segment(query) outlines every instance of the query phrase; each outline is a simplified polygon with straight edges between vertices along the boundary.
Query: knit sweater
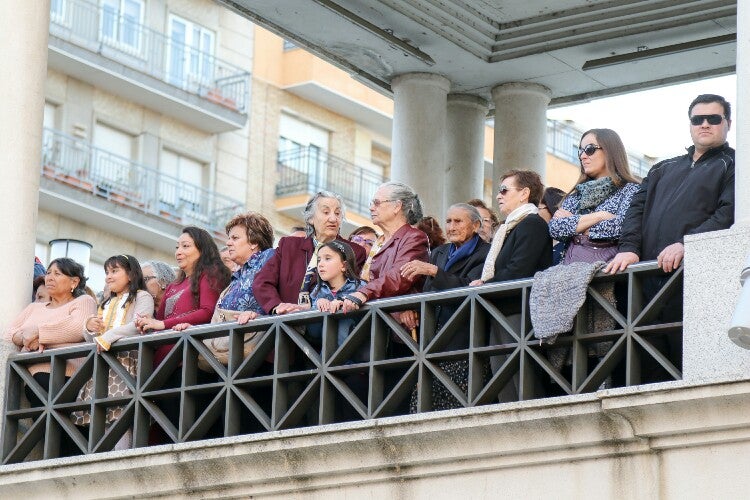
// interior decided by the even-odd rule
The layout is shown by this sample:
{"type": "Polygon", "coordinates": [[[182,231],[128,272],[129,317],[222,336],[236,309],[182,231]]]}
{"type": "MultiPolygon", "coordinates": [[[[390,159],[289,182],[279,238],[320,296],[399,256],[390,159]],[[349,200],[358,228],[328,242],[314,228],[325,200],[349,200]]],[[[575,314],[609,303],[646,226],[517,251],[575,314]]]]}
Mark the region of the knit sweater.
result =
{"type": "MultiPolygon", "coordinates": [[[[5,339],[12,342],[13,336],[20,331],[37,330],[39,335],[39,344],[46,349],[70,346],[84,341],[82,326],[87,318],[96,315],[97,309],[94,299],[87,295],[82,295],[63,305],[56,307],[49,307],[50,303],[30,303],[11,324],[4,334],[5,339]]],[[[32,375],[41,372],[50,373],[50,363],[42,363],[29,366],[29,370],[32,375]]],[[[66,376],[71,376],[80,364],[80,360],[71,360],[66,363],[66,376]]]]}

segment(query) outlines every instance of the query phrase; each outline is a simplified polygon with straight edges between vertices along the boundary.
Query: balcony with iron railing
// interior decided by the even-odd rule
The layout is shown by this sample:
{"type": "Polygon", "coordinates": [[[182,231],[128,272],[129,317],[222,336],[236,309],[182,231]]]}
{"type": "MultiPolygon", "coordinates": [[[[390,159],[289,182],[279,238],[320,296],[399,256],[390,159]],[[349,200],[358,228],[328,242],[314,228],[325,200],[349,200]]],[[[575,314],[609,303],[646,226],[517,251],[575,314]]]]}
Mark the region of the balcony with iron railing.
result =
{"type": "Polygon", "coordinates": [[[642,291],[645,280],[664,276],[654,262],[636,264],[617,276],[599,274],[589,287],[585,306],[579,311],[573,331],[551,345],[538,342],[528,320],[531,279],[374,301],[350,315],[304,312],[281,316],[263,316],[243,326],[233,323],[193,327],[182,333],[168,332],[122,339],[108,352],[97,353],[92,344],[11,355],[7,365],[6,402],[3,415],[2,464],[59,456],[61,438],[71,441],[78,455],[110,451],[126,431],[132,430],[133,448],[149,446],[149,434],[160,428],[167,442],[178,443],[350,421],[360,421],[433,411],[432,387],[435,383],[451,396],[459,409],[557,396],[556,408],[576,400],[576,395],[595,392],[604,387],[625,387],[646,383],[644,366],[658,367],[665,381],[680,380],[683,370],[664,354],[661,346],[667,337],[679,351],[682,344],[682,322],[660,320],[661,308],[670,296],[682,293],[682,268],[678,269],[651,300],[644,300],[642,291]],[[460,388],[440,365],[445,361],[468,362],[468,387],[460,388]],[[228,366],[221,363],[202,341],[229,335],[228,366]],[[417,310],[421,320],[415,337],[393,318],[393,312],[417,310]],[[129,394],[110,398],[107,391],[110,368],[125,381],[129,394]],[[29,372],[30,365],[51,363],[50,387],[43,387],[29,372]],[[122,367],[116,355],[129,351],[136,351],[139,361],[135,377],[122,367]],[[344,318],[355,323],[342,346],[337,346],[337,328],[344,318]],[[91,413],[90,426],[76,427],[69,416],[80,409],[91,413]],[[608,320],[588,327],[588,305],[595,305],[608,320]],[[153,367],[154,351],[165,344],[176,344],[161,364],[153,367]],[[93,400],[79,400],[79,390],[93,377],[93,400]],[[437,324],[438,310],[447,304],[456,310],[444,324],[437,324]],[[457,350],[447,348],[453,336],[466,337],[469,347],[457,350]],[[604,283],[613,287],[618,298],[616,305],[599,293],[604,283]],[[119,420],[107,425],[107,407],[123,407],[119,420]],[[68,379],[65,375],[66,360],[80,360],[80,368],[68,379]],[[563,366],[552,361],[554,351],[567,350],[569,362],[563,366]],[[179,408],[179,419],[173,422],[162,410],[167,403],[179,408]],[[42,402],[33,404],[23,403],[24,386],[42,402]],[[309,335],[308,325],[322,324],[322,338],[309,335]],[[254,347],[243,358],[244,341],[254,347]],[[182,383],[170,383],[178,371],[182,383]],[[592,357],[593,346],[606,346],[592,357]],[[521,322],[510,319],[520,311],[521,322]]]}
{"type": "Polygon", "coordinates": [[[87,142],[55,130],[44,128],[41,173],[42,177],[86,193],[93,199],[104,199],[118,207],[124,207],[179,225],[198,225],[220,237],[224,236],[224,224],[234,215],[244,209],[244,203],[200,186],[191,184],[153,168],[146,166],[96,147],[87,142]]]}
{"type": "Polygon", "coordinates": [[[218,132],[235,129],[244,125],[248,115],[250,78],[248,71],[227,62],[193,46],[186,45],[119,13],[85,0],[68,0],[53,4],[50,25],[50,65],[57,69],[162,112],[190,122],[207,131],[218,132]]]}

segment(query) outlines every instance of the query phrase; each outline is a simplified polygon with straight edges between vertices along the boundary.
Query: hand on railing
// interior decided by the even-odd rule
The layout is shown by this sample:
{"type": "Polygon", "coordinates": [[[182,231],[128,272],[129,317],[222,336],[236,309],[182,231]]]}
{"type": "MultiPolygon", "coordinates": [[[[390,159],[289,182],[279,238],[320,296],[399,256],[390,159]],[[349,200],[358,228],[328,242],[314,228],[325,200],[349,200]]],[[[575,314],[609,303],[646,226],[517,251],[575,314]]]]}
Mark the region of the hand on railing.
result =
{"type": "Polygon", "coordinates": [[[629,265],[637,263],[640,260],[638,255],[632,252],[619,252],[607,266],[604,270],[605,273],[615,274],[626,270],[629,265]]]}

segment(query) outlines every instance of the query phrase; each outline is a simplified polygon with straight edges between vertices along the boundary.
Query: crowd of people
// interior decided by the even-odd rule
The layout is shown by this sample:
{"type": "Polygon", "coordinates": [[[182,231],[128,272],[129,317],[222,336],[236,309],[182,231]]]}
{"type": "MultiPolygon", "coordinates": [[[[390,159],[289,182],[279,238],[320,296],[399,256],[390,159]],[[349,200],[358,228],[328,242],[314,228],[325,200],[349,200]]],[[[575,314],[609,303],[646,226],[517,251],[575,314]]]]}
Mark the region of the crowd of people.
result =
{"type": "MultiPolygon", "coordinates": [[[[86,279],[82,266],[67,257],[51,261],[43,278],[35,281],[34,302],[24,309],[6,331],[4,337],[24,351],[39,351],[89,341],[101,353],[121,339],[165,330],[184,331],[195,325],[232,321],[244,324],[263,315],[282,315],[313,309],[328,313],[345,313],[338,322],[337,343],[344,343],[354,323],[345,316],[377,299],[527,278],[554,265],[566,266],[578,262],[606,262],[605,272],[618,273],[640,260],[656,260],[665,275],[652,278],[644,286],[645,300],[650,299],[684,260],[683,236],[730,227],[734,218],[734,150],[725,142],[731,123],[730,104],[719,95],[699,95],[688,107],[692,145],[684,155],[657,163],[643,181],[631,173],[623,143],[615,131],[603,128],[586,131],[579,141],[580,178],[570,192],[544,186],[538,173],[520,169],[508,170],[499,181],[496,199],[503,221],[481,200],[458,201],[446,210],[443,229],[437,218],[425,217],[419,195],[410,186],[394,181],[380,185],[369,205],[372,225],[358,228],[346,239],[340,234],[346,208],[341,195],[323,190],[312,196],[303,212],[304,225],[274,244],[273,227],[263,215],[251,212],[236,216],[226,224],[227,244],[221,251],[207,231],[197,227],[185,227],[176,242],[176,273],[169,263],[150,261],[141,263],[132,255],[114,255],[105,262],[107,292],[99,302],[85,293],[86,279]]],[[[404,311],[392,314],[404,331],[392,333],[387,348],[392,356],[408,355],[409,335],[415,340],[421,322],[418,311],[404,311]]],[[[457,400],[442,384],[434,382],[430,398],[419,398],[415,390],[410,410],[443,409],[460,406],[457,400]]],[[[466,392],[470,366],[465,359],[438,362],[439,366],[460,389],[466,392]]],[[[472,341],[467,325],[442,343],[446,351],[467,349],[472,341]]],[[[30,373],[42,388],[49,387],[50,365],[42,363],[30,367],[30,373]]],[[[436,305],[436,333],[455,313],[456,305],[436,305]]],[[[174,357],[173,344],[159,345],[153,356],[154,368],[174,357]]],[[[135,376],[137,352],[118,352],[118,361],[135,376]]],[[[166,400],[156,402],[168,419],[176,425],[180,409],[166,400]]],[[[663,310],[666,319],[682,313],[680,293],[663,310]]],[[[118,376],[110,373],[109,396],[128,391],[118,376]]],[[[510,301],[504,314],[519,327],[523,314],[510,301]]],[[[507,330],[495,329],[487,333],[496,344],[509,341],[507,330]]],[[[498,355],[482,369],[486,378],[504,360],[498,355]]],[[[180,387],[181,370],[174,370],[164,387],[180,387]]],[[[40,393],[33,387],[25,388],[31,405],[40,405],[40,393]]],[[[309,327],[305,333],[314,343],[321,339],[321,328],[309,327]]],[[[215,353],[229,348],[218,339],[205,342],[215,353]]],[[[77,426],[89,423],[86,411],[73,413],[77,426]]],[[[367,379],[350,381],[355,393],[366,389],[367,379]]],[[[69,378],[78,367],[75,359],[68,360],[65,375],[69,378]]],[[[108,426],[118,418],[121,408],[112,408],[107,415],[108,426]]],[[[273,372],[272,357],[259,370],[259,374],[273,372]]],[[[131,447],[130,434],[124,435],[117,447],[131,447]]],[[[79,397],[83,402],[92,396],[85,386],[79,397]]],[[[663,345],[665,353],[677,357],[673,346],[663,345]]],[[[366,357],[368,352],[357,352],[352,363],[366,357]]],[[[203,381],[212,381],[210,372],[202,372],[203,381]]]]}

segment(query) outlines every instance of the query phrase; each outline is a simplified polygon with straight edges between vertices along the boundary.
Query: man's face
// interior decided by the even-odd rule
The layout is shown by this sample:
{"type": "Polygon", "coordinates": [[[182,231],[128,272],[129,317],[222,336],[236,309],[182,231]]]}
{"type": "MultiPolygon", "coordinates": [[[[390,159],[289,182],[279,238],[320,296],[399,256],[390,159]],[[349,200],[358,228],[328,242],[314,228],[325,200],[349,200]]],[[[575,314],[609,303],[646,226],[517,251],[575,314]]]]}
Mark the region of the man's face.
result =
{"type": "MultiPolygon", "coordinates": [[[[703,119],[699,125],[690,124],[690,129],[691,137],[697,151],[701,153],[715,147],[723,145],[726,141],[728,132],[732,122],[724,118],[716,125],[709,124],[707,119],[703,119]]],[[[701,103],[694,106],[690,114],[691,118],[701,115],[717,115],[724,116],[724,109],[722,105],[715,102],[709,103],[701,103]]]]}

